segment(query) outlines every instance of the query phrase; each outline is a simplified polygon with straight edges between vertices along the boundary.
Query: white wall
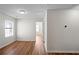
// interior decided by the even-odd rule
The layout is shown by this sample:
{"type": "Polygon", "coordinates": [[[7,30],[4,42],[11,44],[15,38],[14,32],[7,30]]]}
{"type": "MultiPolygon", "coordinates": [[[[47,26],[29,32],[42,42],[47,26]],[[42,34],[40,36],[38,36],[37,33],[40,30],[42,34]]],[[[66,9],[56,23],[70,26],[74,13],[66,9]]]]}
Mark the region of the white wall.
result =
{"type": "Polygon", "coordinates": [[[10,17],[5,14],[0,12],[0,48],[1,48],[15,41],[16,39],[16,32],[15,34],[16,28],[16,22],[14,18],[10,17]],[[15,25],[14,26],[14,36],[6,38],[5,37],[5,29],[4,31],[5,24],[5,20],[8,20],[13,21],[15,25]]]}
{"type": "Polygon", "coordinates": [[[44,29],[43,27],[44,36],[44,38],[45,44],[44,42],[45,46],[45,50],[47,51],[47,11],[45,11],[45,14],[43,22],[44,27],[43,25],[44,29]]]}
{"type": "Polygon", "coordinates": [[[64,52],[73,51],[79,51],[79,11],[77,10],[48,10],[47,15],[48,13],[47,18],[47,23],[48,21],[47,26],[47,30],[48,28],[47,33],[48,33],[47,36],[47,40],[48,38],[47,43],[47,48],[48,52],[59,51],[57,52],[62,51],[66,51],[64,52]],[[63,27],[66,25],[67,25],[67,28],[63,27]]]}
{"type": "Polygon", "coordinates": [[[17,40],[22,41],[35,41],[36,39],[36,23],[37,21],[41,21],[42,19],[29,18],[25,18],[27,19],[18,19],[17,22],[17,40]]]}

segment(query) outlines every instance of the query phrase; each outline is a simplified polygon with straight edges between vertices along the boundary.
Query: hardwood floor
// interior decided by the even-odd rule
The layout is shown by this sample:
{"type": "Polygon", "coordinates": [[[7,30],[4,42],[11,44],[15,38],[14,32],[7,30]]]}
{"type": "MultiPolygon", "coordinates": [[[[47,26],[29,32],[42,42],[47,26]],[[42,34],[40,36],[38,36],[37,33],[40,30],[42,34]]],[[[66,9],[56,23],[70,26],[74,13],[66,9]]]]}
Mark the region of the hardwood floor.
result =
{"type": "Polygon", "coordinates": [[[33,46],[35,42],[31,41],[18,41],[14,42],[11,44],[5,47],[0,50],[0,55],[31,55],[34,48],[34,46],[33,46]]]}
{"type": "Polygon", "coordinates": [[[43,39],[42,36],[41,38],[39,34],[36,38],[36,42],[32,41],[16,41],[9,45],[1,49],[0,50],[0,55],[79,55],[79,53],[61,53],[63,52],[60,53],[55,52],[57,53],[54,52],[52,53],[53,52],[49,53],[46,53],[44,47],[43,39]]]}
{"type": "Polygon", "coordinates": [[[45,55],[46,54],[45,51],[43,41],[43,37],[41,35],[37,35],[36,38],[36,42],[32,41],[18,41],[14,42],[11,44],[1,49],[0,50],[0,55],[45,55]]]}
{"type": "Polygon", "coordinates": [[[34,49],[32,54],[35,55],[46,55],[46,52],[44,46],[43,40],[43,36],[39,35],[36,36],[36,41],[34,49]]]}

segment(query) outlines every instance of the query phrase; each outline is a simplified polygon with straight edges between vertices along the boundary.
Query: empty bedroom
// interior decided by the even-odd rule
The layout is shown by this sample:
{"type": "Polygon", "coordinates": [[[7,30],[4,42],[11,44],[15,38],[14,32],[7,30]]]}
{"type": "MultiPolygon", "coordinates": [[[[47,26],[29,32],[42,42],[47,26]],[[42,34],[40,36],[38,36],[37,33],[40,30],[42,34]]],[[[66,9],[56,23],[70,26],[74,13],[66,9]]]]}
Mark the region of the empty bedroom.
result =
{"type": "Polygon", "coordinates": [[[79,32],[78,34],[79,30],[79,5],[77,4],[0,4],[0,55],[79,55],[79,32]]]}

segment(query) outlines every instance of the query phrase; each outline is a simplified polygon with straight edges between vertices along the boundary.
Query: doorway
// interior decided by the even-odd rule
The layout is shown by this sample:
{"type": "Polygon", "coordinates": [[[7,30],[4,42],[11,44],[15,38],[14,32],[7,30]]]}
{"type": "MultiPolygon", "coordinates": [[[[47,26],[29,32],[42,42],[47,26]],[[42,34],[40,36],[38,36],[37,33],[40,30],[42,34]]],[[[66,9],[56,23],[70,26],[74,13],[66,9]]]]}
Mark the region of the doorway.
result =
{"type": "Polygon", "coordinates": [[[44,37],[43,32],[43,22],[36,22],[36,40],[34,49],[33,54],[38,55],[42,55],[43,54],[44,56],[45,52],[44,43],[44,40],[43,35],[44,37]]]}
{"type": "Polygon", "coordinates": [[[43,22],[36,22],[36,35],[39,35],[43,36],[43,22]]]}

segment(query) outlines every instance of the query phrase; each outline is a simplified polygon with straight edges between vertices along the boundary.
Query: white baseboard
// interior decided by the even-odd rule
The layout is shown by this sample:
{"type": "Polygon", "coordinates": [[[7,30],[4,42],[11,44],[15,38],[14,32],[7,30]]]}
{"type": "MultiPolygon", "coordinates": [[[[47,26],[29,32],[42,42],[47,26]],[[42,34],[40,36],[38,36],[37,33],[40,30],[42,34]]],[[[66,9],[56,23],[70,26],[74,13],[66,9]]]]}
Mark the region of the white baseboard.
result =
{"type": "Polygon", "coordinates": [[[35,40],[24,40],[20,39],[18,40],[17,38],[17,41],[37,41],[35,40]]]}
{"type": "Polygon", "coordinates": [[[0,47],[0,49],[16,41],[17,40],[13,41],[7,43],[0,47]]]}
{"type": "Polygon", "coordinates": [[[47,53],[79,53],[79,51],[47,51],[47,53]]]}
{"type": "MultiPolygon", "coordinates": [[[[0,47],[0,49],[16,41],[21,41],[23,40],[17,40],[13,41],[7,43],[0,47]]],[[[33,41],[35,40],[30,40],[33,41]]]]}

